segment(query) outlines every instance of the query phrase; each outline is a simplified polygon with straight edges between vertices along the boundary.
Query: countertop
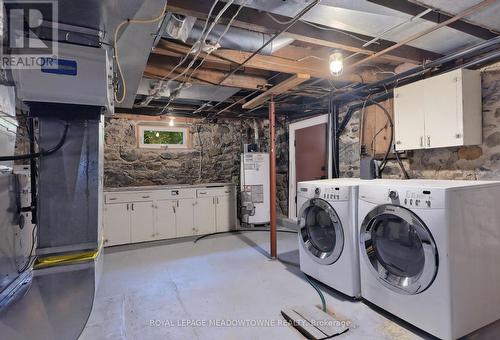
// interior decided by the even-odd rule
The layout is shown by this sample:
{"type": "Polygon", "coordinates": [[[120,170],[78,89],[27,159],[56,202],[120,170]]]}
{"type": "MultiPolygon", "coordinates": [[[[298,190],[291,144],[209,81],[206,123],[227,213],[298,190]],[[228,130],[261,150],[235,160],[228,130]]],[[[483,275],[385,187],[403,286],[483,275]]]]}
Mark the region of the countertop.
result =
{"type": "Polygon", "coordinates": [[[140,191],[163,190],[173,189],[194,188],[208,188],[212,187],[231,186],[235,186],[235,183],[202,183],[200,184],[195,184],[191,185],[187,184],[173,185],[167,185],[147,186],[125,187],[108,188],[104,188],[104,192],[109,192],[140,191]]]}

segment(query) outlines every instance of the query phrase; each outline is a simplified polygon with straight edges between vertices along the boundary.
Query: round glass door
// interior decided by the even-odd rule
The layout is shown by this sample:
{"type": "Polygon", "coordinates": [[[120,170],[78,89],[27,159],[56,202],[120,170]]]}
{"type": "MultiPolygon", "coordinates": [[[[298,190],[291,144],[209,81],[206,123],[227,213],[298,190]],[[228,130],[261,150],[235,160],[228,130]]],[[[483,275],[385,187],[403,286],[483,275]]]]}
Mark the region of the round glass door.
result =
{"type": "Polygon", "coordinates": [[[300,218],[300,238],[302,245],[306,251],[312,258],[315,261],[322,264],[331,264],[338,260],[342,252],[344,241],[343,229],[340,221],[334,209],[324,200],[318,198],[314,198],[307,201],[302,207],[299,214],[300,218]]]}
{"type": "Polygon", "coordinates": [[[371,211],[364,220],[361,226],[360,240],[365,259],[369,262],[370,266],[380,282],[389,288],[400,293],[411,294],[416,294],[420,293],[429,287],[437,274],[438,264],[438,257],[437,248],[430,232],[423,222],[411,211],[403,207],[392,205],[382,205],[371,211]]]}

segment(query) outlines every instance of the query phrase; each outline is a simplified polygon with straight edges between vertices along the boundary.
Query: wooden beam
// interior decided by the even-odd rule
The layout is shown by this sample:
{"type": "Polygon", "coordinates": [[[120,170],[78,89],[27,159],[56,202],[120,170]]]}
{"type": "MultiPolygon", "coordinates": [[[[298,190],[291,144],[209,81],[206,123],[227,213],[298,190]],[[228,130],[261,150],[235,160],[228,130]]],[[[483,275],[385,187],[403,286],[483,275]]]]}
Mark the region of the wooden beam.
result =
{"type": "Polygon", "coordinates": [[[280,94],[289,90],[306,81],[310,79],[310,75],[306,74],[296,74],[284,81],[272,87],[244,104],[243,104],[242,108],[247,109],[251,109],[256,107],[262,104],[272,97],[272,96],[280,94]]]}
{"type": "MultiPolygon", "coordinates": [[[[333,79],[329,70],[327,57],[323,60],[316,58],[304,58],[301,60],[293,60],[277,56],[261,55],[256,55],[246,63],[245,67],[269,71],[295,74],[299,73],[308,74],[313,77],[327,79],[333,79]]],[[[214,62],[225,62],[231,64],[240,64],[249,57],[252,53],[248,52],[224,49],[220,49],[211,53],[207,60],[214,62]]],[[[364,75],[362,81],[358,74],[346,73],[334,78],[335,81],[353,82],[372,82],[376,80],[375,77],[368,74],[364,75]]],[[[160,53],[164,50],[175,51],[186,54],[189,50],[189,47],[172,42],[166,42],[158,45],[153,53],[160,53]]],[[[202,59],[205,54],[200,54],[202,59]]]]}
{"type": "Polygon", "coordinates": [[[428,34],[435,31],[440,28],[448,25],[460,19],[475,13],[492,4],[498,0],[484,0],[479,3],[459,13],[453,17],[434,26],[423,31],[417,33],[385,49],[352,64],[348,67],[355,67],[367,62],[368,61],[374,59],[372,58],[380,57],[394,50],[403,46],[408,43],[428,34]]]}
{"type": "MultiPolygon", "coordinates": [[[[244,74],[235,74],[224,81],[221,85],[225,86],[249,89],[258,89],[265,90],[268,83],[266,78],[244,74]]],[[[176,64],[168,63],[155,56],[151,56],[149,60],[144,73],[149,77],[160,78],[167,76],[176,64]]],[[[217,84],[227,74],[223,72],[199,68],[193,76],[194,79],[211,84],[217,84]]],[[[170,75],[167,79],[173,78],[179,73],[183,72],[186,69],[183,67],[178,67],[174,73],[170,75]]],[[[184,77],[180,77],[178,81],[182,81],[184,77]]]]}
{"type": "MultiPolygon", "coordinates": [[[[401,12],[414,16],[423,12],[430,7],[425,6],[406,0],[367,0],[370,2],[401,12]]],[[[462,20],[458,20],[447,25],[449,27],[464,33],[486,40],[488,40],[498,36],[498,34],[485,27],[462,20]]],[[[424,15],[421,18],[438,24],[449,19],[453,16],[438,10],[433,10],[433,11],[424,15]]]]}
{"type": "MultiPolygon", "coordinates": [[[[302,22],[298,22],[290,28],[285,35],[304,42],[334,48],[367,55],[371,55],[390,46],[394,45],[394,43],[383,39],[379,40],[379,45],[373,45],[363,48],[364,40],[369,42],[373,37],[340,30],[331,30],[314,27],[302,22]]],[[[284,27],[259,11],[249,8],[243,8],[232,25],[238,27],[261,32],[275,33],[284,27]]],[[[167,10],[177,13],[205,19],[213,3],[211,0],[168,0],[167,10]]],[[[407,62],[420,63],[424,60],[431,59],[435,59],[440,56],[439,54],[409,46],[404,47],[388,54],[384,55],[384,59],[399,63],[407,62]]],[[[226,22],[235,12],[238,6],[232,4],[227,11],[223,14],[221,22],[226,22]]],[[[285,21],[291,18],[275,14],[276,19],[285,21]]]]}

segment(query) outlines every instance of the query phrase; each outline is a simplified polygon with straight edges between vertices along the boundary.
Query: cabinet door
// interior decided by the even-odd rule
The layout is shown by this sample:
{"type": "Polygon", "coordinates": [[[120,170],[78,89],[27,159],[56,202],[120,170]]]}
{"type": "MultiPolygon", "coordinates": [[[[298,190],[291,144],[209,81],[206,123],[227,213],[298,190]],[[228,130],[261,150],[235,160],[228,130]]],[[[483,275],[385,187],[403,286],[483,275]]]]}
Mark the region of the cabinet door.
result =
{"type": "Polygon", "coordinates": [[[140,202],[130,203],[131,221],[131,242],[141,242],[153,240],[155,238],[154,221],[154,215],[153,204],[150,200],[149,202],[140,202]]]}
{"type": "Polygon", "coordinates": [[[205,234],[212,233],[216,231],[216,224],[215,201],[215,197],[200,197],[202,198],[197,198],[194,215],[195,229],[195,234],[205,234]]]}
{"type": "Polygon", "coordinates": [[[175,238],[177,236],[176,229],[175,214],[176,204],[176,200],[160,200],[156,202],[156,238],[161,239],[175,238]]]}
{"type": "Polygon", "coordinates": [[[216,198],[216,231],[218,232],[231,230],[234,226],[234,216],[231,202],[232,200],[231,196],[221,196],[216,198]]]}
{"type": "Polygon", "coordinates": [[[425,135],[426,133],[425,147],[435,148],[453,146],[461,144],[462,129],[461,125],[462,117],[459,117],[460,97],[460,74],[455,72],[449,72],[423,81],[424,87],[425,135]]]}
{"type": "Polygon", "coordinates": [[[190,236],[194,234],[194,199],[180,199],[176,201],[176,224],[177,236],[180,237],[186,236],[190,236]]]}
{"type": "Polygon", "coordinates": [[[122,244],[126,244],[131,242],[130,215],[128,208],[129,204],[124,203],[118,204],[106,204],[104,207],[104,238],[105,246],[110,246],[122,244]]]}
{"type": "Polygon", "coordinates": [[[424,93],[422,82],[417,82],[394,89],[394,114],[395,134],[394,138],[396,150],[408,150],[424,148],[424,106],[422,105],[424,93]]]}

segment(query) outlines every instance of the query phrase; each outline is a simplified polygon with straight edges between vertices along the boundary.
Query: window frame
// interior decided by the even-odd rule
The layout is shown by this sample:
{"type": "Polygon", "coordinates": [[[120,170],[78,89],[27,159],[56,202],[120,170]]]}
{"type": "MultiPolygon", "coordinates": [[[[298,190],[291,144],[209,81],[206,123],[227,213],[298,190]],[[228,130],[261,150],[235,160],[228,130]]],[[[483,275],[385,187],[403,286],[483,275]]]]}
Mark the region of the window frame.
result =
{"type": "Polygon", "coordinates": [[[166,149],[188,149],[188,139],[189,129],[186,127],[173,127],[161,125],[140,125],[138,130],[139,134],[139,148],[166,149]],[[155,131],[178,132],[183,132],[183,144],[144,144],[144,131],[155,131]]]}

